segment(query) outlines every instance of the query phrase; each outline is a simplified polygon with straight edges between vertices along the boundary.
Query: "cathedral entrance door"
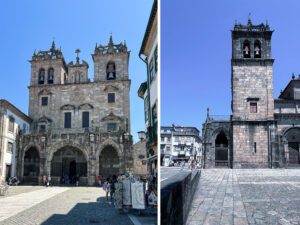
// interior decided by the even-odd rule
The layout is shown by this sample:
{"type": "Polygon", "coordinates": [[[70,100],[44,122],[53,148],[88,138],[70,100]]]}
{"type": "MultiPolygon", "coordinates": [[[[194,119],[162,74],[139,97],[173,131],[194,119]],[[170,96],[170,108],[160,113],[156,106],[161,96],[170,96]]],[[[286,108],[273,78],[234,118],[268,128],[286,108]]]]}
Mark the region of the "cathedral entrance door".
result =
{"type": "Polygon", "coordinates": [[[300,163],[299,154],[299,142],[288,142],[289,156],[289,163],[292,164],[298,164],[300,163]]]}
{"type": "Polygon", "coordinates": [[[216,136],[215,143],[215,166],[221,166],[228,167],[229,166],[228,159],[228,141],[224,132],[222,131],[216,136]]]}
{"type": "Polygon", "coordinates": [[[76,161],[74,160],[72,160],[69,165],[69,175],[71,183],[75,183],[75,180],[77,179],[75,179],[77,175],[76,170],[76,161]]]}
{"type": "Polygon", "coordinates": [[[75,158],[74,158],[67,157],[62,159],[62,175],[67,175],[70,179],[70,175],[73,175],[74,171],[74,162],[75,164],[75,174],[76,172],[76,165],[75,158]]]}

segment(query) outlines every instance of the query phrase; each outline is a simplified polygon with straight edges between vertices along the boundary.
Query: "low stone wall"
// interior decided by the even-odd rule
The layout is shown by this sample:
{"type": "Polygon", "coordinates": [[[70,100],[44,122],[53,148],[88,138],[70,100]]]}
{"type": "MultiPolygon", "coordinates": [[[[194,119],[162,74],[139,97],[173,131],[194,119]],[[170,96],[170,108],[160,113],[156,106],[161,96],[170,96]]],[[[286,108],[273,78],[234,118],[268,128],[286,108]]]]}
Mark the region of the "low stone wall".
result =
{"type": "Polygon", "coordinates": [[[162,182],[161,185],[161,225],[180,225],[185,224],[188,216],[189,211],[192,201],[194,193],[196,190],[200,177],[200,171],[196,170],[192,172],[184,171],[179,173],[175,176],[162,182]]]}

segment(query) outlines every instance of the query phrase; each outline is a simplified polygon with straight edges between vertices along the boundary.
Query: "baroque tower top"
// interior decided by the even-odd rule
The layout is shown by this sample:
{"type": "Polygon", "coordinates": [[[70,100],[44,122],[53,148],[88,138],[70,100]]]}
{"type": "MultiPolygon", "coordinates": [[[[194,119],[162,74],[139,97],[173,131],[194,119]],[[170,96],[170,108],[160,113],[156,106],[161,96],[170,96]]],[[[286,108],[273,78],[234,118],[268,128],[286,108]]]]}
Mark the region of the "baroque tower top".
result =
{"type": "Polygon", "coordinates": [[[251,20],[249,17],[247,25],[238,24],[236,23],[233,30],[231,31],[232,35],[232,59],[235,60],[243,59],[243,60],[251,60],[255,59],[255,61],[260,60],[264,60],[271,59],[271,37],[273,32],[267,23],[266,24],[262,23],[258,25],[253,25],[251,20]]]}

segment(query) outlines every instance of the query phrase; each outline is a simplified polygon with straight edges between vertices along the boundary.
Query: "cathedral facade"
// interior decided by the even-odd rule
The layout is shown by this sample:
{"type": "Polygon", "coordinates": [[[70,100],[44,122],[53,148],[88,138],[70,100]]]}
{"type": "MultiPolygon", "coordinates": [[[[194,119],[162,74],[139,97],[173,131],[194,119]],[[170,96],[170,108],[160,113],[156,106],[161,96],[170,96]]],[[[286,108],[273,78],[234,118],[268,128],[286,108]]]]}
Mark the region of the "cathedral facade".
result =
{"type": "Polygon", "coordinates": [[[280,95],[278,99],[274,99],[273,82],[273,66],[274,60],[271,54],[271,38],[273,33],[268,24],[253,25],[249,18],[247,25],[236,24],[231,32],[232,36],[231,82],[232,100],[231,102],[232,114],[229,118],[221,118],[207,114],[207,118],[203,126],[203,134],[204,168],[220,167],[239,168],[268,168],[292,166],[300,166],[299,148],[300,138],[300,116],[299,112],[300,94],[300,79],[297,79],[293,76],[291,81],[280,95]]]}
{"type": "Polygon", "coordinates": [[[94,78],[92,82],[88,76],[88,63],[79,58],[80,49],[76,50],[77,56],[75,62],[66,63],[61,49],[56,48],[54,41],[50,50],[34,52],[31,61],[31,76],[29,90],[29,117],[33,120],[29,134],[20,135],[19,148],[17,159],[18,176],[25,182],[41,182],[44,175],[51,176],[53,184],[59,183],[61,178],[65,177],[71,180],[75,177],[79,177],[81,183],[92,185],[96,182],[96,177],[100,175],[105,177],[132,171],[132,138],[130,134],[130,102],[129,95],[131,82],[128,75],[129,57],[130,53],[125,43],[114,44],[111,36],[108,45],[97,45],[92,56],[94,64],[94,78]]]}

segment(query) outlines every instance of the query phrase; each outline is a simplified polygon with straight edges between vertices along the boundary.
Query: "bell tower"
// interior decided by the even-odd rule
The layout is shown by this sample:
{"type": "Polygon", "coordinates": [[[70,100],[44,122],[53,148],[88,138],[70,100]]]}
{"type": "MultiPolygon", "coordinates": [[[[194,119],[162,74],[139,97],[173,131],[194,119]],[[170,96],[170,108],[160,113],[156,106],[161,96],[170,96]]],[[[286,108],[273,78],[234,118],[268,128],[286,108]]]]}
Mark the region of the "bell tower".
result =
{"type": "Polygon", "coordinates": [[[273,64],[274,60],[271,55],[271,37],[273,32],[270,28],[268,24],[253,25],[251,19],[248,19],[247,25],[235,24],[234,28],[231,32],[232,36],[232,55],[231,66],[232,74],[231,78],[232,84],[232,113],[233,167],[237,168],[258,167],[267,167],[269,162],[270,152],[270,130],[274,123],[274,110],[273,87],[273,64]]]}

